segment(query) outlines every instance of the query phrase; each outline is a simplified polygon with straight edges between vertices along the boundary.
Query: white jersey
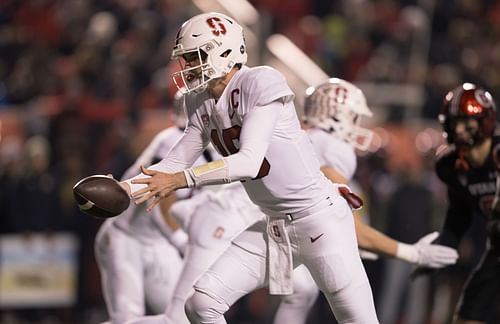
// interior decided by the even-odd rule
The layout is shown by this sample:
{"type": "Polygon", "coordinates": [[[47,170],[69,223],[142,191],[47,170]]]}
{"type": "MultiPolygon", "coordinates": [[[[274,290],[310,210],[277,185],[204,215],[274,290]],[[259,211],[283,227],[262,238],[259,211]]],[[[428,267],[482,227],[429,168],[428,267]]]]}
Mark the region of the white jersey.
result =
{"type": "MultiPolygon", "coordinates": [[[[325,166],[333,168],[349,181],[352,179],[357,166],[357,158],[353,147],[341,139],[318,128],[311,128],[306,131],[310,138],[319,161],[321,167],[325,166]]],[[[262,241],[262,232],[265,232],[266,225],[262,217],[259,222],[252,226],[249,230],[242,233],[234,240],[234,244],[244,249],[253,253],[265,256],[266,251],[265,246],[262,241]]]]}
{"type": "Polygon", "coordinates": [[[317,128],[312,128],[307,130],[307,132],[310,137],[319,160],[321,167],[326,166],[334,169],[350,182],[355,172],[357,165],[357,159],[353,146],[342,140],[336,136],[328,133],[321,129],[317,128]]]}
{"type": "MultiPolygon", "coordinates": [[[[193,160],[197,158],[210,140],[227,162],[230,174],[236,174],[246,167],[241,161],[243,154],[239,149],[245,145],[251,146],[255,136],[266,130],[272,132],[268,143],[258,143],[252,147],[268,144],[263,157],[258,163],[262,163],[259,173],[255,179],[244,179],[243,185],[252,201],[268,214],[293,213],[304,210],[324,200],[331,193],[332,186],[320,171],[319,164],[308,136],[300,127],[293,102],[293,94],[282,74],[272,68],[263,66],[252,68],[244,66],[232,78],[219,99],[215,100],[207,91],[200,94],[188,94],[185,99],[189,120],[187,129],[183,138],[172,150],[167,159],[161,162],[157,169],[168,171],[179,171],[191,166],[193,160]],[[268,130],[252,120],[251,126],[247,120],[256,115],[260,116],[267,113],[279,114],[275,123],[268,130]],[[265,107],[280,102],[279,106],[265,107]],[[282,109],[278,112],[265,109],[282,109]]],[[[249,154],[248,163],[252,162],[253,155],[249,154]]],[[[262,147],[257,147],[254,151],[262,151],[262,147]]],[[[241,180],[232,176],[231,180],[241,180]]],[[[267,120],[260,121],[269,124],[267,120]]]]}
{"type": "MultiPolygon", "coordinates": [[[[144,217],[144,214],[146,206],[136,206],[133,202],[127,210],[114,220],[114,225],[132,235],[136,238],[144,242],[156,239],[161,233],[155,227],[162,228],[163,217],[158,207],[153,209],[153,217],[144,217]]],[[[166,129],[157,134],[151,142],[138,158],[132,166],[127,169],[122,178],[126,179],[140,172],[140,165],[147,167],[153,163],[155,159],[160,159],[167,155],[170,150],[185,132],[177,127],[173,126],[166,129]]],[[[192,189],[183,189],[176,191],[177,199],[184,199],[192,195],[192,189]]],[[[205,164],[207,161],[202,154],[195,164],[205,164]]]]}

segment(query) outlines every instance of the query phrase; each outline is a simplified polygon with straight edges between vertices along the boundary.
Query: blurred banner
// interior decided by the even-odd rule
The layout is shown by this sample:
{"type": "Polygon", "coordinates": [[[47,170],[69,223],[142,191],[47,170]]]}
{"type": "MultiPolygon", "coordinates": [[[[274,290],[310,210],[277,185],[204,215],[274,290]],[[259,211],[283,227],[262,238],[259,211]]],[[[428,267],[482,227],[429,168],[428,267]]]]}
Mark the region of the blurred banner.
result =
{"type": "Polygon", "coordinates": [[[77,297],[78,241],[74,235],[63,233],[52,234],[6,235],[0,236],[0,308],[65,307],[73,306],[76,302],[77,297]]]}

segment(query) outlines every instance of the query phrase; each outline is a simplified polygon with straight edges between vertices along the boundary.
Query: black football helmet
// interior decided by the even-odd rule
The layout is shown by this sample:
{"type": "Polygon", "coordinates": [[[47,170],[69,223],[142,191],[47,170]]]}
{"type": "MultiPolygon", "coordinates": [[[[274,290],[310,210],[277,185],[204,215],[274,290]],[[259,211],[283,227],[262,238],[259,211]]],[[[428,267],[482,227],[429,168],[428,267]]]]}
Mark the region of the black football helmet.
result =
{"type": "Polygon", "coordinates": [[[496,105],[490,93],[482,88],[470,83],[464,83],[446,94],[442,108],[439,116],[439,120],[442,125],[445,137],[448,143],[460,146],[465,146],[472,147],[481,143],[487,138],[491,138],[495,130],[496,120],[496,105]],[[471,142],[467,143],[458,143],[454,137],[456,123],[460,120],[464,120],[469,118],[473,118],[477,120],[479,124],[479,128],[472,136],[471,142]]]}

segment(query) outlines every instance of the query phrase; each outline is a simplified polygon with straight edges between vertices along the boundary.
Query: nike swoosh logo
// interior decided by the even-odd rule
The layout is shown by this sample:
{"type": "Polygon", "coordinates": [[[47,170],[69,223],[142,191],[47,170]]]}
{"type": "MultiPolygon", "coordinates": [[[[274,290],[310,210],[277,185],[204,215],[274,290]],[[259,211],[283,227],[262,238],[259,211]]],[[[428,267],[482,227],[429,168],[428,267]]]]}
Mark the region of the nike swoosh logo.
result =
{"type": "Polygon", "coordinates": [[[313,243],[323,236],[325,234],[323,233],[319,235],[313,238],[314,237],[310,237],[311,244],[312,243],[313,243]]]}

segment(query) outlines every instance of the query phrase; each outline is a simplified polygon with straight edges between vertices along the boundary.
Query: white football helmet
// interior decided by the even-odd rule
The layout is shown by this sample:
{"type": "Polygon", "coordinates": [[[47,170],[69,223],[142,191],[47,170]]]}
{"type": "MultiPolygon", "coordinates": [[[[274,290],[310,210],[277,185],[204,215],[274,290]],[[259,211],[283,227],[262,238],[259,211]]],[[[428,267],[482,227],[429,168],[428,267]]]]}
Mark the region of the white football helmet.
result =
{"type": "Polygon", "coordinates": [[[247,54],[242,27],[233,19],[225,15],[218,13],[212,12],[198,15],[186,21],[181,27],[176,37],[176,42],[172,54],[172,59],[178,59],[181,66],[181,70],[173,74],[173,79],[178,89],[184,93],[188,93],[193,91],[200,92],[206,89],[208,82],[214,79],[222,77],[228,73],[237,64],[245,64],[247,60],[247,54]],[[192,62],[193,58],[198,60],[195,66],[192,62]],[[190,62],[185,61],[187,57],[190,62]]]}
{"type": "Polygon", "coordinates": [[[373,135],[372,131],[359,126],[361,116],[365,116],[372,117],[372,112],[368,107],[363,92],[356,86],[344,80],[336,78],[332,78],[327,81],[315,87],[309,87],[306,91],[306,95],[304,107],[304,120],[311,125],[325,130],[339,137],[352,145],[356,148],[362,150],[366,150],[370,143],[373,135]]]}

